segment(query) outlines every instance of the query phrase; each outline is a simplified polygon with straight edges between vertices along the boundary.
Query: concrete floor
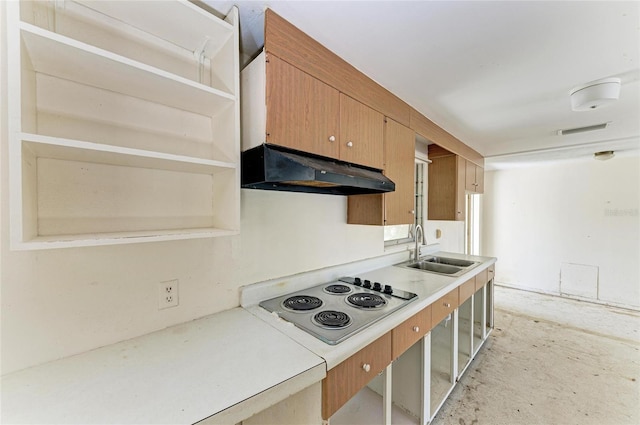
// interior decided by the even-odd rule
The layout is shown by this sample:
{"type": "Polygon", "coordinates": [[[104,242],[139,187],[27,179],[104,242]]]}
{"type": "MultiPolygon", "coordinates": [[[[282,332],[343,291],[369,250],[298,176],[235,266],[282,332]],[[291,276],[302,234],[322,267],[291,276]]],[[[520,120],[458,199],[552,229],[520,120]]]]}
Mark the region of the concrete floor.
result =
{"type": "Polygon", "coordinates": [[[495,329],[434,420],[433,425],[515,424],[640,424],[640,313],[631,311],[500,287],[496,287],[495,329]]]}
{"type": "MultiPolygon", "coordinates": [[[[632,311],[500,287],[495,287],[495,328],[434,420],[432,425],[457,425],[538,424],[542,425],[589,424],[607,425],[640,424],[640,313],[632,311]]],[[[332,418],[332,424],[379,424],[382,411],[380,398],[370,390],[363,390],[332,418]]],[[[393,424],[417,424],[417,420],[394,409],[393,424]]]]}

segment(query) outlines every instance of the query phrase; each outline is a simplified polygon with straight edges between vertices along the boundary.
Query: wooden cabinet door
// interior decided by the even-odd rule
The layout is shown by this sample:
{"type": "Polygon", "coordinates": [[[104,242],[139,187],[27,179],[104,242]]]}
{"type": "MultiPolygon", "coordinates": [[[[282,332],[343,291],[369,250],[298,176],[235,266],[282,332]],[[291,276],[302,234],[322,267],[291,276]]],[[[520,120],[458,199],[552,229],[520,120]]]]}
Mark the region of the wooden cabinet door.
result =
{"type": "Polygon", "coordinates": [[[273,55],[269,55],[267,59],[266,78],[266,142],[333,158],[339,158],[339,136],[340,98],[337,90],[301,71],[273,55]]]}
{"type": "Polygon", "coordinates": [[[428,165],[428,220],[454,220],[456,216],[456,156],[450,155],[431,159],[432,163],[428,165]]]}
{"type": "Polygon", "coordinates": [[[470,279],[458,287],[458,294],[459,304],[462,304],[468,299],[475,293],[475,277],[470,279]]]}
{"type": "Polygon", "coordinates": [[[469,192],[476,193],[484,193],[484,169],[473,163],[469,161],[462,159],[466,163],[465,170],[465,190],[469,192]]]}
{"type": "Polygon", "coordinates": [[[380,113],[340,92],[340,144],[339,154],[341,160],[372,167],[379,169],[383,169],[384,116],[380,113]]]}
{"type": "Polygon", "coordinates": [[[475,174],[476,178],[476,182],[475,191],[477,193],[484,193],[484,168],[480,167],[481,166],[476,166],[475,174]]]}
{"type": "Polygon", "coordinates": [[[490,265],[488,269],[488,281],[491,281],[495,276],[495,263],[491,265],[490,265]]]}
{"type": "Polygon", "coordinates": [[[456,156],[456,169],[455,198],[455,221],[465,221],[466,213],[466,194],[465,190],[466,176],[467,172],[466,167],[467,161],[463,158],[459,156],[456,156]]]}
{"type": "Polygon", "coordinates": [[[326,421],[343,405],[380,372],[391,363],[391,331],[384,335],[327,372],[327,376],[322,380],[322,416],[326,421]]]}
{"type": "Polygon", "coordinates": [[[454,309],[458,307],[458,287],[445,295],[432,304],[432,324],[435,326],[447,316],[452,313],[454,309]]]}
{"type": "Polygon", "coordinates": [[[475,290],[477,291],[485,285],[486,285],[489,280],[489,273],[488,269],[484,269],[484,270],[478,273],[475,277],[475,290]]]}
{"type": "Polygon", "coordinates": [[[465,183],[465,190],[471,192],[475,192],[476,188],[476,171],[475,173],[476,166],[475,164],[462,158],[460,159],[464,165],[465,171],[465,175],[464,179],[465,183]]]}
{"type": "Polygon", "coordinates": [[[396,359],[431,330],[432,326],[431,319],[431,306],[427,306],[427,307],[402,323],[392,330],[392,359],[396,359]]]}
{"type": "Polygon", "coordinates": [[[414,224],[415,219],[415,132],[387,117],[385,124],[384,139],[384,174],[396,184],[395,192],[384,193],[385,217],[384,225],[414,224]]]}

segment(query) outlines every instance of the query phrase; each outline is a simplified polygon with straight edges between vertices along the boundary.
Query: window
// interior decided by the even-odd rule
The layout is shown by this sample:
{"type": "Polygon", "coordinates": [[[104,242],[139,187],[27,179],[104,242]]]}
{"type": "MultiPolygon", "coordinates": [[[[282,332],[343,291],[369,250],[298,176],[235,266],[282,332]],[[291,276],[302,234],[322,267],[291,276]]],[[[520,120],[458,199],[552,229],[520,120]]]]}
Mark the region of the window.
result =
{"type": "Polygon", "coordinates": [[[480,194],[466,194],[466,209],[465,232],[465,254],[475,255],[479,255],[479,233],[480,225],[479,227],[480,215],[480,194]]]}

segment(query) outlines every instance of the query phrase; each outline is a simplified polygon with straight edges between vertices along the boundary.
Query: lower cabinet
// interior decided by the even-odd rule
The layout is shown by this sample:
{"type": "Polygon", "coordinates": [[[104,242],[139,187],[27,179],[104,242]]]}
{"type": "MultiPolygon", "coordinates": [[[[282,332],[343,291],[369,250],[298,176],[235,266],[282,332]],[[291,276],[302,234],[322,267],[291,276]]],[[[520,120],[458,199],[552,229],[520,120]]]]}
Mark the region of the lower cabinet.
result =
{"type": "Polygon", "coordinates": [[[342,406],[373,379],[376,375],[384,370],[391,362],[391,331],[384,335],[327,372],[327,376],[322,382],[322,416],[326,421],[342,406]]]}
{"type": "MultiPolygon", "coordinates": [[[[431,422],[479,350],[493,328],[493,278],[495,270],[493,265],[445,295],[339,365],[328,371],[327,376],[322,382],[322,417],[325,423],[341,425],[338,414],[335,421],[331,417],[357,393],[366,387],[379,395],[383,417],[379,422],[386,424],[394,423],[391,413],[392,405],[418,420],[418,424],[425,425],[431,422]]],[[[358,406],[358,409],[367,409],[371,406],[358,406]]]]}

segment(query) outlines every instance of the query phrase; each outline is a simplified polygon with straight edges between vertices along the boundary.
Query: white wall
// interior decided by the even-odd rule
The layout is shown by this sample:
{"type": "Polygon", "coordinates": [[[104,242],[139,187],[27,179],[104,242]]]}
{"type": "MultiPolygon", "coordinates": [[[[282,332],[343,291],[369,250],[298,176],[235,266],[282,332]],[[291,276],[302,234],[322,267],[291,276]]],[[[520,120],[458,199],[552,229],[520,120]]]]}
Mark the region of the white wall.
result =
{"type": "Polygon", "coordinates": [[[346,197],[246,190],[242,190],[242,231],[240,236],[198,240],[23,252],[8,251],[8,228],[6,140],[3,136],[2,149],[2,296],[1,301],[2,373],[8,372],[130,338],[172,325],[238,306],[240,286],[264,280],[376,256],[384,253],[382,228],[373,226],[352,226],[346,224],[346,197]],[[179,307],[158,311],[158,283],[171,279],[179,279],[179,307]]]}
{"type": "Polygon", "coordinates": [[[639,216],[640,180],[640,158],[636,155],[601,162],[589,159],[489,172],[485,173],[485,193],[483,203],[483,236],[482,255],[498,256],[496,283],[550,293],[567,295],[635,308],[640,308],[640,220],[639,216]]]}
{"type": "Polygon", "coordinates": [[[438,243],[442,251],[458,253],[464,253],[465,227],[465,223],[460,221],[427,220],[425,226],[425,244],[431,244],[438,243]],[[440,230],[440,238],[437,237],[437,230],[440,230]]]}

